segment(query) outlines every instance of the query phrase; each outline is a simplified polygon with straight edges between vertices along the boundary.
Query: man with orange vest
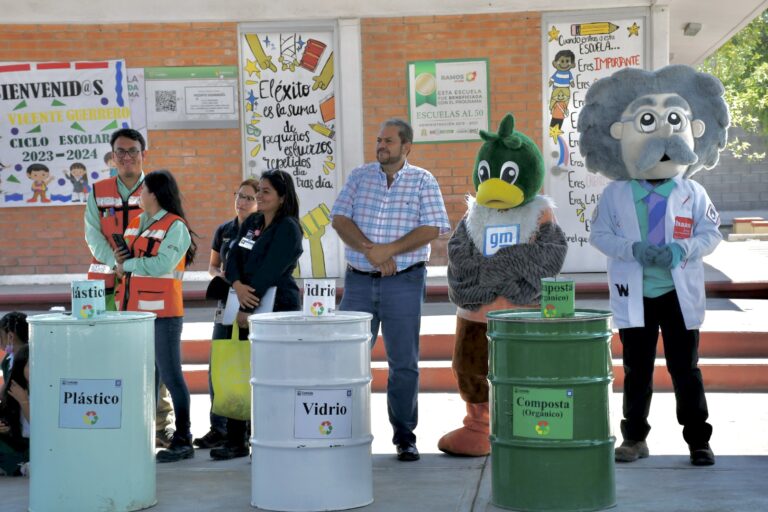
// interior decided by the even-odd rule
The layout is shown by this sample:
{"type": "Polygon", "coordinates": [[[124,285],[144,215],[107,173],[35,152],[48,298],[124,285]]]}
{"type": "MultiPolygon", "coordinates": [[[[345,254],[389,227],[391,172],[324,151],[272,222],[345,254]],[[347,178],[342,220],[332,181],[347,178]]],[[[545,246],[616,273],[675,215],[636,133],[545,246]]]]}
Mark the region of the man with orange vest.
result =
{"type": "Polygon", "coordinates": [[[104,279],[107,299],[107,309],[114,311],[115,276],[114,269],[116,263],[113,252],[116,246],[112,234],[123,235],[130,221],[141,213],[139,198],[144,177],[143,166],[146,144],[141,133],[132,129],[124,128],[114,132],[111,137],[111,144],[117,163],[118,175],[112,178],[103,179],[93,185],[93,191],[88,198],[84,217],[85,227],[85,237],[93,257],[88,273],[88,279],[104,279]]]}
{"type": "MultiPolygon", "coordinates": [[[[88,279],[100,279],[105,281],[106,303],[107,310],[115,311],[115,289],[116,283],[114,270],[116,263],[113,252],[115,244],[112,238],[113,233],[123,235],[130,221],[141,213],[139,198],[144,177],[143,168],[143,161],[146,154],[146,141],[139,131],[123,127],[112,134],[110,142],[118,171],[117,176],[101,180],[93,185],[93,191],[88,197],[84,216],[85,238],[91,252],[93,259],[88,271],[88,279]]],[[[172,435],[170,427],[174,422],[172,403],[167,390],[163,385],[157,409],[156,431],[157,443],[162,446],[169,446],[172,435]]]]}

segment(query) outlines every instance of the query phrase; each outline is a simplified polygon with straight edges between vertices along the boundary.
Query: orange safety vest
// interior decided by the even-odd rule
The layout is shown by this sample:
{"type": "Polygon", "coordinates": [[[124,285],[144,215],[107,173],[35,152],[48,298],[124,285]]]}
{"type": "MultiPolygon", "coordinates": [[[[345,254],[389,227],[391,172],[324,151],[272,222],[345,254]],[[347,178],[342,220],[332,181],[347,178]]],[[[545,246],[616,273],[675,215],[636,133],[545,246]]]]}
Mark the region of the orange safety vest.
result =
{"type": "MultiPolygon", "coordinates": [[[[99,214],[102,233],[111,247],[117,248],[112,238],[112,234],[123,234],[127,228],[130,221],[139,216],[142,210],[139,204],[139,198],[142,186],[136,188],[127,201],[123,201],[118,189],[117,176],[96,182],[93,186],[93,194],[99,214]]],[[[115,275],[113,269],[93,258],[87,274],[89,279],[99,279],[105,281],[105,287],[108,293],[115,288],[115,275]]]]}
{"type": "MultiPolygon", "coordinates": [[[[153,276],[141,275],[136,272],[124,275],[121,284],[116,294],[116,302],[119,311],[142,311],[155,313],[159,317],[179,317],[184,315],[183,305],[182,282],[185,266],[185,256],[183,256],[171,273],[161,276],[153,276]]],[[[162,241],[173,223],[178,220],[184,222],[182,218],[168,212],[165,216],[151,224],[139,233],[140,219],[136,218],[131,221],[124,234],[125,239],[129,246],[133,257],[153,257],[157,255],[162,241]]]]}

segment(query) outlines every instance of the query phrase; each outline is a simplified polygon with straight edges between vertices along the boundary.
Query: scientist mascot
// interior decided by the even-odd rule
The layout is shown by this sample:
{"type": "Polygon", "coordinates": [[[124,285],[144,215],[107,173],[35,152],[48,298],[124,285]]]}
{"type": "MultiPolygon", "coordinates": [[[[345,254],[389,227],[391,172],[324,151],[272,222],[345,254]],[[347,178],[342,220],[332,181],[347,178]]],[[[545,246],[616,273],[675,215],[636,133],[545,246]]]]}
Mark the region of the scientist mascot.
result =
{"type": "Polygon", "coordinates": [[[704,265],[702,258],[714,251],[721,239],[719,214],[702,186],[689,178],[697,171],[715,166],[726,143],[729,117],[720,80],[683,65],[673,65],[651,72],[638,69],[624,69],[594,83],[587,92],[584,106],[579,115],[580,148],[588,170],[615,180],[606,187],[593,214],[590,243],[607,256],[610,305],[623,347],[624,382],[622,444],[615,449],[615,461],[628,463],[650,455],[646,439],[650,429],[648,421],[658,334],[661,330],[667,367],[674,386],[677,417],[694,466],[714,465],[715,458],[709,443],[712,432],[698,358],[699,330],[705,315],[704,265]]]}

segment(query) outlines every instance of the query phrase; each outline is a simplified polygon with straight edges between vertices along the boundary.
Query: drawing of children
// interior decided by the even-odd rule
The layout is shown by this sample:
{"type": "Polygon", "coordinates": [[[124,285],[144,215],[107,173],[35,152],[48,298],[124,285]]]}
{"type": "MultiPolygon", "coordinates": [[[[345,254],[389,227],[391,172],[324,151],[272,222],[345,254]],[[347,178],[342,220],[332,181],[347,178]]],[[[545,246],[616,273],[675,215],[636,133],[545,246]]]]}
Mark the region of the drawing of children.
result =
{"type": "Polygon", "coordinates": [[[33,191],[33,197],[27,200],[28,203],[38,202],[39,197],[39,202],[48,203],[51,201],[46,197],[46,193],[48,185],[54,178],[50,176],[50,171],[46,165],[39,163],[33,163],[27,168],[26,172],[28,177],[32,182],[31,190],[33,191]]]}
{"type": "Polygon", "coordinates": [[[71,182],[73,187],[72,202],[86,202],[88,190],[88,182],[87,171],[85,165],[79,162],[74,162],[69,169],[69,174],[65,169],[64,173],[65,177],[71,182]]]}

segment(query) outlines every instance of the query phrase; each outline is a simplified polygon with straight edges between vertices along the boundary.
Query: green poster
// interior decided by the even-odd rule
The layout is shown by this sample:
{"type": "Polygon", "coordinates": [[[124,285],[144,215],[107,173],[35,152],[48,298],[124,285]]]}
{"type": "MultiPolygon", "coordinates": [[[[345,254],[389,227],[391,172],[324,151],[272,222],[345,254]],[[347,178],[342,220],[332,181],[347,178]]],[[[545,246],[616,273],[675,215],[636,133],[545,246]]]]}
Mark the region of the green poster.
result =
{"type": "Polygon", "coordinates": [[[519,387],[515,386],[513,394],[513,436],[540,439],[573,439],[573,389],[533,388],[519,387]]]}

